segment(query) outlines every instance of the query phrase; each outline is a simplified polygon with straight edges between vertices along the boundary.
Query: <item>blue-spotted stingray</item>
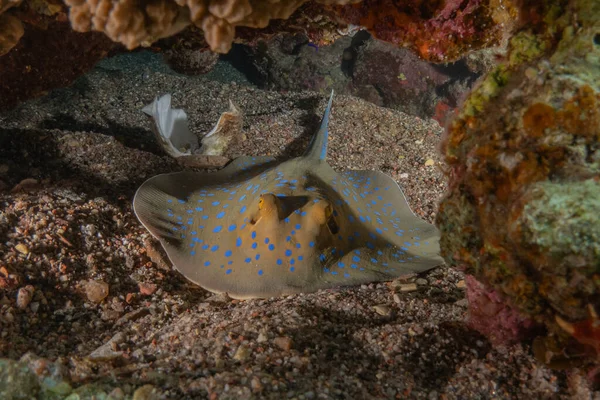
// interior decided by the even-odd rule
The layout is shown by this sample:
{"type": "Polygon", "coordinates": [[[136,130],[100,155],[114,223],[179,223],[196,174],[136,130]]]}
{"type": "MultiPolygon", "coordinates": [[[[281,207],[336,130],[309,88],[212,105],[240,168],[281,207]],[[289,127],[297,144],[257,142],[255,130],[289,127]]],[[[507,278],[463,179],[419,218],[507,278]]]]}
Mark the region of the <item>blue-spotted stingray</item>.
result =
{"type": "Polygon", "coordinates": [[[271,157],[238,157],[219,172],[207,173],[188,171],[159,175],[147,180],[138,190],[134,199],[134,210],[140,221],[161,243],[173,264],[187,279],[212,292],[226,293],[234,299],[264,298],[341,286],[388,280],[404,275],[421,272],[443,263],[439,253],[439,232],[435,227],[414,215],[397,183],[384,173],[367,170],[349,170],[338,173],[327,164],[328,121],[333,97],[332,93],[319,129],[303,156],[280,162],[271,157]]]}

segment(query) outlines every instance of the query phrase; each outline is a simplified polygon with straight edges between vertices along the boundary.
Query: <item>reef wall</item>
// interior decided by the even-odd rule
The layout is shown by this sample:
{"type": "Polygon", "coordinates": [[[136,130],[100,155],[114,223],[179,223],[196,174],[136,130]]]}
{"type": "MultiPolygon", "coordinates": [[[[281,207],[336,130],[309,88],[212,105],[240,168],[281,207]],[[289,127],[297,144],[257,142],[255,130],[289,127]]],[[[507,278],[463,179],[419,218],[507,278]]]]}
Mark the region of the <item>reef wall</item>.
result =
{"type": "Polygon", "coordinates": [[[521,27],[511,39],[506,60],[489,73],[470,94],[457,117],[447,128],[443,151],[448,167],[449,189],[440,206],[437,223],[443,234],[441,243],[443,255],[450,266],[461,268],[476,278],[468,280],[472,325],[497,343],[517,340],[535,332],[539,334],[534,346],[537,357],[550,364],[556,366],[597,359],[600,342],[597,314],[600,296],[600,2],[593,0],[525,2],[521,2],[521,27]]]}

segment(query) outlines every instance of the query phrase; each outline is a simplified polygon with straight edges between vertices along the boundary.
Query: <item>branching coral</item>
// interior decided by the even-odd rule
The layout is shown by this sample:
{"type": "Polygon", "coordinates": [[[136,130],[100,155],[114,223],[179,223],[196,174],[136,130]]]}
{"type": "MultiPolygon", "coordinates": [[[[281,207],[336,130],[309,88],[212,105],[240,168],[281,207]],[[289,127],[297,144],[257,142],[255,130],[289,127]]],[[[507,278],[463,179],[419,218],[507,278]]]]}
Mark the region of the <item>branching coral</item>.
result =
{"type": "Polygon", "coordinates": [[[510,40],[508,59],[485,77],[466,100],[461,113],[447,128],[444,150],[449,169],[450,189],[440,206],[437,222],[443,234],[441,244],[443,255],[450,265],[463,268],[503,297],[509,304],[525,316],[545,325],[556,343],[568,348],[571,339],[585,344],[596,358],[600,344],[600,335],[577,328],[590,326],[590,306],[599,310],[600,299],[600,89],[600,4],[594,0],[552,1],[541,3],[523,0],[521,4],[523,28],[510,40]]]}
{"type": "MultiPolygon", "coordinates": [[[[256,28],[265,28],[271,19],[286,19],[307,0],[281,0],[277,1],[255,0],[146,0],[142,1],[130,0],[65,0],[70,7],[70,19],[74,29],[83,32],[93,30],[105,32],[112,40],[120,42],[130,49],[143,45],[148,45],[161,38],[173,35],[192,23],[203,30],[207,42],[213,51],[224,53],[228,52],[233,41],[236,26],[244,26],[256,28]]],[[[352,2],[343,0],[322,0],[324,4],[352,2]]]]}

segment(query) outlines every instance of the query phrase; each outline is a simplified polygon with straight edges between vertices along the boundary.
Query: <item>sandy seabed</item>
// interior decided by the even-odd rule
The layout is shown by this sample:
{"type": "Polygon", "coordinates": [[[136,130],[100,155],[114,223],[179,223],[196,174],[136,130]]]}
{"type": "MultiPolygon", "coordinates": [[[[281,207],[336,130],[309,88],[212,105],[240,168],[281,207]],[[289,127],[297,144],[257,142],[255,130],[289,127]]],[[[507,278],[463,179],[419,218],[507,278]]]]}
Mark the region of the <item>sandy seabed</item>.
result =
{"type": "MultiPolygon", "coordinates": [[[[65,366],[73,387],[94,381],[130,393],[144,384],[153,384],[160,398],[179,399],[195,398],[350,399],[387,398],[467,399],[534,398],[592,398],[579,376],[549,370],[533,359],[527,344],[493,349],[487,340],[465,324],[467,310],[462,273],[442,266],[424,275],[391,282],[262,300],[238,301],[215,295],[190,284],[165,261],[163,252],[133,215],[131,203],[136,188],[151,175],[182,169],[177,163],[163,154],[155,142],[148,118],[139,111],[158,94],[173,93],[173,106],[187,110],[193,132],[208,132],[231,100],[244,112],[244,141],[228,151],[228,155],[272,155],[287,159],[301,154],[317,128],[328,96],[324,93],[279,93],[262,91],[247,84],[233,72],[200,78],[185,77],[169,71],[153,57],[143,53],[105,61],[69,88],[57,90],[0,116],[0,356],[17,360],[28,352],[65,366]]],[[[329,163],[336,169],[372,169],[386,172],[399,182],[416,214],[431,222],[445,186],[437,149],[442,129],[435,122],[382,108],[352,97],[339,96],[335,98],[330,126],[329,163]]]]}

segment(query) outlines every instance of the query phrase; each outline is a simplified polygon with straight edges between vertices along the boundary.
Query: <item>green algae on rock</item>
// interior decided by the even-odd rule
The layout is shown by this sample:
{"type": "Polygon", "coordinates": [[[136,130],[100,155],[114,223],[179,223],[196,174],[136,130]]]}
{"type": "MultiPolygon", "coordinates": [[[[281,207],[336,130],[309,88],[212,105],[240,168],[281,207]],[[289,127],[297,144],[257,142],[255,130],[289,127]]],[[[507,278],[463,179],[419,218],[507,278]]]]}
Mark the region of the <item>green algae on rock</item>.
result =
{"type": "Polygon", "coordinates": [[[500,294],[514,311],[546,327],[549,336],[564,348],[577,347],[596,359],[600,341],[600,332],[573,328],[590,324],[599,306],[600,288],[598,277],[600,224],[600,45],[597,40],[600,29],[600,3],[589,0],[572,0],[568,2],[550,1],[542,4],[526,1],[521,4],[522,26],[511,40],[506,60],[480,82],[463,104],[462,112],[447,128],[443,149],[448,164],[449,190],[440,205],[437,223],[442,233],[441,243],[442,255],[450,265],[461,268],[500,294]]]}

